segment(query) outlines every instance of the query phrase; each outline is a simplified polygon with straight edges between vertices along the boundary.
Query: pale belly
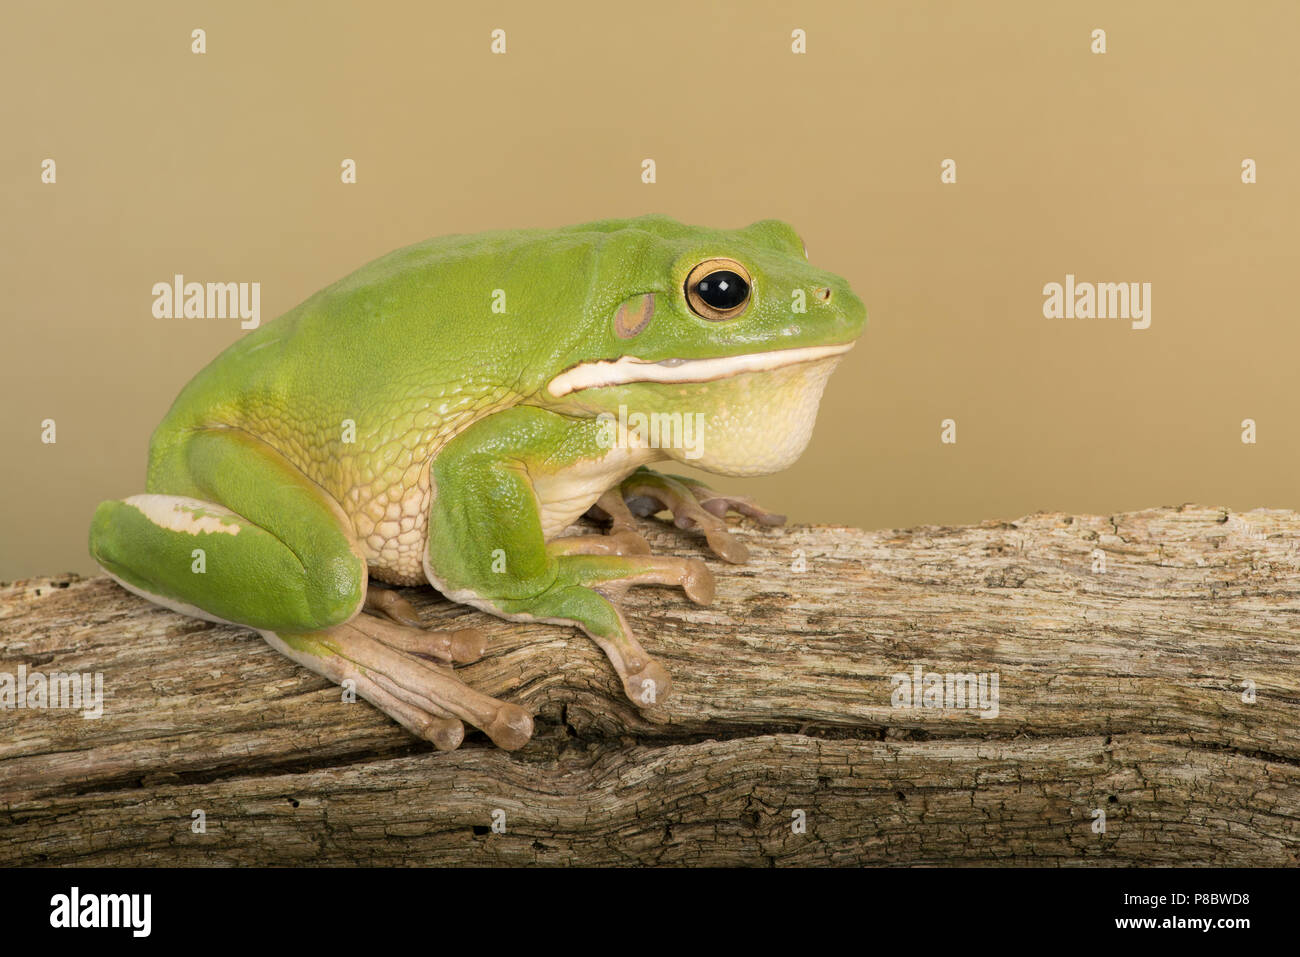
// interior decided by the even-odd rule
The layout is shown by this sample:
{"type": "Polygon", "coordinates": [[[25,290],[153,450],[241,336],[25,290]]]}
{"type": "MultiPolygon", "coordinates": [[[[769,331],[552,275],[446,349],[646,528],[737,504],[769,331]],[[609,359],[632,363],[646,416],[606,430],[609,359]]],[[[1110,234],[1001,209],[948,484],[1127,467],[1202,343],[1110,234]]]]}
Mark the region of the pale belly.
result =
{"type": "MultiPolygon", "coordinates": [[[[427,583],[423,563],[433,491],[427,461],[422,468],[408,472],[409,479],[377,490],[373,486],[350,489],[345,506],[356,538],[373,578],[392,584],[407,585],[427,583]]],[[[664,458],[656,449],[615,449],[602,458],[584,461],[561,471],[538,473],[532,477],[544,537],[548,541],[563,532],[588,510],[604,492],[616,485],[639,467],[664,458]]]]}
{"type": "Polygon", "coordinates": [[[408,470],[399,481],[377,489],[373,486],[352,488],[346,498],[345,511],[352,523],[354,535],[373,577],[387,583],[406,585],[426,583],[423,562],[425,543],[427,539],[429,510],[432,503],[432,486],[428,461],[420,467],[408,470]]]}
{"type": "Polygon", "coordinates": [[[603,493],[616,485],[641,466],[662,460],[664,456],[656,450],[644,448],[611,450],[604,458],[586,461],[559,472],[535,475],[533,479],[533,487],[538,500],[544,537],[549,540],[560,534],[589,509],[603,493]]]}

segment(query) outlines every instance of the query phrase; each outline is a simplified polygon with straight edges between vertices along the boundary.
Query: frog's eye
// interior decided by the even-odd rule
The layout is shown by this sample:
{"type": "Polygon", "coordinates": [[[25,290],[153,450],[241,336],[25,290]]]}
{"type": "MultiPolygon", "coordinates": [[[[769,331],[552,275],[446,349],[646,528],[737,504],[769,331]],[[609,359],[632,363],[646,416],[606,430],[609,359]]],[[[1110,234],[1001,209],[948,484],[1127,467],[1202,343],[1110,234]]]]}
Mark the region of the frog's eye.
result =
{"type": "Polygon", "coordinates": [[[685,292],[688,305],[695,314],[707,320],[718,321],[734,318],[744,311],[751,299],[751,279],[745,267],[733,260],[722,258],[713,258],[700,263],[692,269],[685,283],[685,292]]]}

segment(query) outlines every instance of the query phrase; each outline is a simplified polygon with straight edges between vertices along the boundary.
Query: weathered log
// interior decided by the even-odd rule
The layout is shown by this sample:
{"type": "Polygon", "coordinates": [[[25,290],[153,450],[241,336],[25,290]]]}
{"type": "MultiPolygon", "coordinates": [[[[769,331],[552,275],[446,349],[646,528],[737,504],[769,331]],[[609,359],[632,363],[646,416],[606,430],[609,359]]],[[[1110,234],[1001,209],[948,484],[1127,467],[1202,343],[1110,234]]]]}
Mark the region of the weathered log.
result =
{"type": "MultiPolygon", "coordinates": [[[[715,605],[698,609],[672,589],[634,589],[625,606],[644,643],[675,675],[674,694],[648,713],[631,706],[599,650],[574,629],[510,623],[446,602],[430,590],[406,590],[430,625],[482,626],[492,637],[487,657],[461,671],[474,687],[535,709],[538,734],[521,752],[503,752],[472,731],[460,751],[438,754],[363,702],[343,703],[339,690],[276,654],[251,631],[192,620],[145,603],[104,578],[65,576],[0,586],[0,672],[102,672],[105,714],[91,720],[72,710],[0,709],[0,864],[90,865],[397,864],[1297,864],[1300,851],[1300,514],[1277,509],[1242,512],[1185,505],[1104,517],[1037,514],[1015,522],[868,532],[842,528],[737,526],[753,555],[745,567],[710,561],[719,581],[715,605]],[[916,665],[925,672],[998,675],[998,712],[897,706],[916,665]],[[194,812],[202,810],[207,832],[194,833],[194,812]]],[[[647,520],[647,537],[658,552],[700,554],[690,537],[647,520]]]]}

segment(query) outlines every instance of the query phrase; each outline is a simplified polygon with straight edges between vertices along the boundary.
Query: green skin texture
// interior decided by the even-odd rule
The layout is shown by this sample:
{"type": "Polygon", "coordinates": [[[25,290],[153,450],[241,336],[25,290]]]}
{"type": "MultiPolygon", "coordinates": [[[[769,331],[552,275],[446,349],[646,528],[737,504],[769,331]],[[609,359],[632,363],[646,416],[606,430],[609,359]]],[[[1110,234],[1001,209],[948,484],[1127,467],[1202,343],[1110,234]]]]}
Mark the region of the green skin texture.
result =
{"type": "MultiPolygon", "coordinates": [[[[557,399],[545,390],[552,378],[582,363],[632,356],[645,360],[705,359],[853,342],[864,330],[866,311],[842,278],[810,266],[795,230],[772,219],[736,231],[693,227],[658,215],[547,230],[519,230],[444,237],[393,252],[353,273],[231,345],[186,386],[152,437],[147,493],[200,500],[207,521],[237,529],[237,533],[169,527],[121,500],[101,503],[91,524],[90,553],[117,580],[165,603],[281,636],[290,646],[316,653],[329,646],[329,630],[360,614],[375,563],[351,522],[353,488],[385,488],[425,455],[432,484],[423,552],[424,577],[451,597],[510,618],[574,622],[613,654],[630,654],[626,622],[600,585],[627,579],[643,568],[643,556],[567,554],[547,542],[534,483],[539,475],[562,476],[606,456],[597,411],[673,409],[680,383],[636,383],[588,389],[557,399]],[[712,322],[693,313],[682,288],[694,265],[719,256],[742,262],[751,276],[751,300],[740,317],[712,322]],[[641,333],[623,339],[612,320],[621,305],[653,292],[654,316],[641,333]],[[790,309],[794,289],[808,290],[806,313],[790,309]],[[494,289],[506,293],[506,313],[492,312],[494,289]],[[344,420],[355,422],[355,442],[342,441],[344,420]],[[196,547],[206,555],[202,575],[192,569],[196,547]],[[815,288],[832,290],[826,302],[813,295],[815,288]]],[[[734,393],[696,388],[686,411],[733,400],[734,393]]]]}

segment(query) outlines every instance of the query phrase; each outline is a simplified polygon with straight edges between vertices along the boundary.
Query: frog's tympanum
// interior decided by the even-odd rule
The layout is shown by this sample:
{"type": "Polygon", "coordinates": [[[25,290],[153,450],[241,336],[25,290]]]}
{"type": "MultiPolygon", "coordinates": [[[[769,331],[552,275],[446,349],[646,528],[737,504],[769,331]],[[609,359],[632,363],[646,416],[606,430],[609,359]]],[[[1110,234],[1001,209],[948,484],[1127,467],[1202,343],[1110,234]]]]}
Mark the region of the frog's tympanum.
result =
{"type": "Polygon", "coordinates": [[[186,615],[252,627],[284,655],[356,692],[411,731],[445,750],[460,745],[467,721],[504,748],[520,748],[533,732],[530,712],[471,689],[449,667],[482,656],[486,639],[477,629],[428,632],[401,594],[369,583],[431,584],[448,598],[511,620],[577,625],[604,650],[631,700],[642,708],[665,702],[670,676],[643,648],[618,606],[629,585],[679,585],[694,602],[711,602],[714,582],[703,560],[652,556],[632,517],[668,511],[677,527],[701,533],[713,553],[732,563],[748,558],[724,519],[733,511],[768,525],[784,521],[753,503],[646,467],[669,459],[730,477],[768,473],[790,466],[807,444],[827,377],[864,329],[866,311],[844,280],[810,265],[798,234],[773,219],[732,231],[688,226],[658,215],[546,230],[501,231],[436,239],[393,252],[330,286],[229,347],[185,387],[151,439],[145,494],[100,504],[92,523],[89,549],[100,566],[126,589],[186,615]],[[562,534],[585,513],[608,524],[608,534],[562,534]]]}

